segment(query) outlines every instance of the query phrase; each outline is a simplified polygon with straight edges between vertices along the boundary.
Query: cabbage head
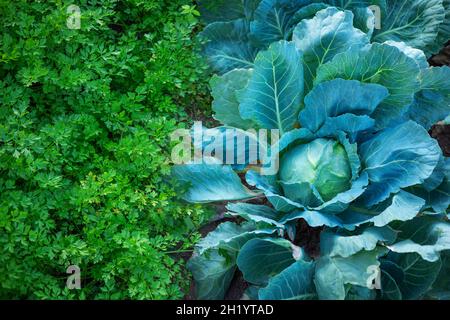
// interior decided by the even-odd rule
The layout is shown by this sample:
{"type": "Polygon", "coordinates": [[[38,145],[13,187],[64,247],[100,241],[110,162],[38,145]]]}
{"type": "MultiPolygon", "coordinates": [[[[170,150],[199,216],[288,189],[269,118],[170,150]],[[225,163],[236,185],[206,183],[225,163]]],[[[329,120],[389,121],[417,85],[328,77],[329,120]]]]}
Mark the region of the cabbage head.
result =
{"type": "Polygon", "coordinates": [[[295,197],[297,190],[292,191],[290,186],[303,186],[307,184],[312,194],[306,195],[309,198],[314,197],[314,194],[326,201],[330,200],[340,193],[349,189],[351,184],[351,169],[350,164],[346,150],[338,141],[330,139],[319,138],[306,144],[296,146],[284,154],[281,159],[279,179],[286,195],[291,198],[295,197]]]}

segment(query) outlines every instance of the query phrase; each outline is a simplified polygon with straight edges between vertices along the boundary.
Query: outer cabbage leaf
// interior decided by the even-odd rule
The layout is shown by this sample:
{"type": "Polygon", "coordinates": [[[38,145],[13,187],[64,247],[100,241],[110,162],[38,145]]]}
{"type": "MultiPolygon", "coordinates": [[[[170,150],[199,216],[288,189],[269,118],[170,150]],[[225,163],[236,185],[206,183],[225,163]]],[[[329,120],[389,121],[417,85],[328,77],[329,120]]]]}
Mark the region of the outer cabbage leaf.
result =
{"type": "Polygon", "coordinates": [[[393,262],[386,259],[381,259],[381,293],[380,297],[384,300],[402,300],[402,294],[399,285],[403,282],[404,276],[403,270],[393,262]]]}
{"type": "Polygon", "coordinates": [[[380,264],[378,260],[379,256],[385,253],[385,250],[378,249],[373,251],[364,251],[347,258],[339,257],[334,257],[324,256],[317,261],[315,279],[315,283],[319,299],[324,300],[344,300],[346,296],[346,290],[345,285],[349,284],[363,287],[367,287],[369,280],[373,274],[370,271],[370,267],[378,267],[380,264]]]}
{"type": "Polygon", "coordinates": [[[431,126],[444,119],[450,114],[450,67],[445,66],[443,67],[435,67],[424,70],[421,75],[421,89],[415,96],[413,104],[410,107],[408,113],[409,118],[422,125],[425,129],[429,130],[431,126]]]}
{"type": "Polygon", "coordinates": [[[362,7],[360,8],[355,8],[351,11],[354,13],[354,26],[362,31],[368,35],[369,39],[371,38],[376,24],[375,17],[375,16],[372,10],[371,10],[367,7],[362,7]]]}
{"type": "Polygon", "coordinates": [[[316,135],[315,135],[309,130],[305,128],[300,128],[302,129],[295,129],[288,132],[280,138],[280,139],[277,146],[276,145],[276,150],[281,153],[282,152],[293,143],[307,143],[311,141],[316,138],[316,135]]]}
{"type": "Polygon", "coordinates": [[[422,186],[428,191],[430,191],[434,190],[439,187],[444,180],[446,178],[450,178],[450,158],[446,157],[443,155],[441,155],[439,162],[432,174],[429,178],[425,180],[422,186]]]}
{"type": "Polygon", "coordinates": [[[269,238],[265,239],[253,239],[247,242],[241,249],[237,258],[237,265],[242,272],[245,280],[256,285],[266,285],[270,277],[282,271],[296,261],[294,258],[294,254],[299,254],[300,248],[293,246],[290,241],[279,238],[269,238]]]}
{"type": "Polygon", "coordinates": [[[353,285],[347,285],[346,288],[346,300],[354,300],[358,301],[365,300],[375,300],[376,298],[376,291],[368,288],[369,287],[365,287],[353,285]]]}
{"type": "Polygon", "coordinates": [[[303,72],[301,62],[301,54],[295,47],[293,43],[289,43],[285,41],[281,41],[272,44],[267,51],[260,52],[255,61],[255,68],[247,89],[243,91],[239,99],[240,103],[240,113],[243,118],[252,120],[257,123],[260,127],[270,129],[279,129],[281,135],[285,132],[293,129],[297,121],[298,113],[300,109],[300,103],[303,93],[303,72]]]}
{"type": "Polygon", "coordinates": [[[443,5],[443,0],[386,0],[387,6],[383,11],[381,19],[381,29],[375,31],[373,40],[379,42],[388,41],[386,40],[402,41],[415,48],[424,49],[430,44],[434,42],[438,33],[440,25],[444,20],[445,13],[443,5]]]}
{"type": "Polygon", "coordinates": [[[204,48],[204,53],[211,67],[220,74],[223,74],[234,69],[241,68],[252,68],[254,60],[258,51],[250,42],[248,38],[249,27],[246,21],[241,19],[228,22],[215,22],[208,25],[200,35],[208,40],[204,48]]]}
{"type": "Polygon", "coordinates": [[[266,236],[275,232],[275,229],[256,229],[254,223],[249,223],[241,225],[230,222],[224,222],[218,226],[215,230],[211,232],[196,245],[196,252],[203,254],[209,250],[214,249],[219,249],[226,250],[230,254],[236,254],[247,241],[253,238],[265,235],[266,236]]]}
{"type": "Polygon", "coordinates": [[[439,43],[444,43],[450,39],[450,0],[445,0],[443,1],[444,9],[446,13],[444,21],[440,26],[437,38],[436,37],[436,42],[439,43]]]}
{"type": "Polygon", "coordinates": [[[347,224],[358,226],[367,223],[372,223],[378,227],[383,227],[394,221],[407,221],[411,220],[418,215],[421,210],[425,205],[425,201],[421,198],[403,190],[394,195],[389,199],[375,206],[368,208],[363,204],[355,203],[350,206],[349,209],[338,215],[347,224]]]}
{"type": "Polygon", "coordinates": [[[198,300],[219,300],[224,298],[225,294],[228,289],[236,270],[236,266],[235,262],[219,254],[217,250],[212,250],[206,255],[194,255],[189,261],[187,265],[188,269],[192,272],[196,285],[196,295],[198,300]]]}
{"type": "Polygon", "coordinates": [[[280,213],[270,207],[262,205],[258,205],[247,203],[230,203],[225,207],[229,210],[237,214],[244,218],[250,216],[258,216],[272,220],[278,220],[280,217],[280,213]]]}
{"type": "Polygon", "coordinates": [[[196,246],[194,254],[189,261],[187,266],[192,273],[196,284],[197,299],[223,299],[226,292],[230,284],[236,269],[236,258],[239,251],[244,244],[250,240],[256,238],[269,235],[275,232],[275,229],[257,229],[255,224],[251,223],[247,223],[240,225],[226,221],[200,241],[196,246]]]}
{"type": "Polygon", "coordinates": [[[450,223],[442,221],[440,221],[433,217],[423,216],[404,223],[394,229],[400,231],[399,238],[401,241],[389,246],[389,249],[394,252],[401,253],[417,253],[425,260],[432,262],[438,261],[440,257],[440,252],[446,250],[450,250],[450,223]]]}
{"type": "Polygon", "coordinates": [[[361,145],[359,150],[364,169],[369,175],[370,183],[366,191],[362,197],[368,206],[374,205],[388,198],[390,194],[398,192],[400,189],[421,183],[431,175],[439,162],[441,151],[439,146],[436,141],[429,136],[426,130],[416,123],[409,121],[392,128],[386,129],[361,145]]]}
{"type": "Polygon", "coordinates": [[[252,19],[255,10],[261,0],[198,0],[198,5],[202,18],[205,22],[210,23],[218,21],[230,21],[238,19],[252,19]]]}
{"type": "Polygon", "coordinates": [[[259,299],[258,296],[260,288],[261,287],[255,286],[249,286],[245,291],[241,299],[242,300],[257,300],[259,299]]]}
{"type": "Polygon", "coordinates": [[[385,44],[396,47],[409,57],[415,60],[419,67],[423,70],[428,68],[429,66],[426,55],[425,54],[422,50],[411,47],[406,44],[407,43],[389,40],[383,43],[385,44]]]}
{"type": "Polygon", "coordinates": [[[230,166],[224,166],[217,164],[189,164],[187,165],[177,165],[172,168],[172,175],[179,181],[190,184],[190,187],[183,197],[187,201],[197,203],[219,201],[248,199],[259,195],[251,191],[242,185],[241,181],[238,175],[232,170],[230,166]]]}
{"type": "MultiPolygon", "coordinates": [[[[312,184],[308,182],[300,182],[288,183],[280,182],[283,188],[284,196],[280,196],[279,199],[281,202],[284,199],[288,199],[295,202],[299,203],[300,207],[319,206],[323,201],[322,197],[316,187],[312,184]]],[[[283,167],[289,166],[290,168],[294,167],[294,164],[290,164],[284,163],[283,167]]]]}
{"type": "Polygon", "coordinates": [[[282,226],[277,221],[280,217],[280,213],[270,207],[261,205],[257,205],[245,203],[230,203],[225,207],[230,211],[229,214],[235,216],[240,216],[248,221],[252,221],[256,223],[260,222],[264,222],[278,227],[282,226]]]}
{"type": "Polygon", "coordinates": [[[412,220],[420,211],[423,207],[425,203],[423,199],[401,190],[400,192],[381,204],[369,209],[362,205],[352,204],[348,209],[341,213],[337,214],[333,214],[307,210],[303,211],[298,210],[285,215],[279,222],[283,224],[300,219],[304,219],[310,227],[320,227],[324,226],[332,228],[339,227],[351,231],[362,225],[372,223],[377,227],[383,227],[394,221],[403,221],[412,220]]]}
{"type": "Polygon", "coordinates": [[[376,124],[375,120],[370,117],[365,115],[359,116],[352,114],[346,114],[332,118],[327,118],[323,126],[318,132],[317,132],[319,136],[332,136],[334,132],[344,131],[348,134],[350,142],[354,142],[360,138],[358,138],[360,133],[364,134],[372,130],[376,124]]]}
{"type": "Polygon", "coordinates": [[[439,27],[438,34],[436,38],[432,44],[427,47],[426,51],[428,55],[435,54],[439,53],[439,52],[442,48],[442,46],[448,42],[450,38],[450,0],[443,0],[443,3],[445,12],[445,16],[444,21],[439,27]]]}
{"type": "Polygon", "coordinates": [[[375,249],[379,243],[385,243],[390,244],[394,242],[398,234],[392,229],[388,227],[384,227],[380,228],[376,227],[369,227],[355,235],[347,235],[340,233],[332,232],[331,230],[327,230],[321,233],[320,248],[321,255],[333,257],[338,256],[346,258],[351,256],[363,250],[367,251],[371,251],[375,249]]]}
{"type": "Polygon", "coordinates": [[[385,0],[324,0],[321,2],[324,2],[334,6],[349,10],[354,8],[363,7],[367,7],[371,5],[379,5],[385,7],[385,0]]]}
{"type": "Polygon", "coordinates": [[[245,88],[250,80],[253,70],[251,69],[235,69],[221,76],[214,75],[210,81],[211,93],[214,99],[212,106],[214,113],[214,118],[222,123],[226,125],[244,129],[255,128],[254,122],[242,119],[239,112],[239,103],[237,99],[236,92],[245,88]]]}
{"type": "MultiPolygon", "coordinates": [[[[376,108],[389,94],[386,88],[377,84],[367,84],[354,80],[335,79],[317,85],[304,99],[305,108],[300,112],[299,119],[301,125],[313,132],[317,132],[322,127],[332,118],[338,117],[348,113],[360,116],[372,114],[376,108]]],[[[355,132],[360,121],[348,122],[348,130],[341,130],[344,131],[355,132]]],[[[355,118],[359,120],[364,118],[355,118]]]]}
{"type": "Polygon", "coordinates": [[[309,4],[314,0],[262,0],[255,12],[254,20],[251,22],[250,26],[251,38],[263,47],[280,40],[289,40],[290,36],[292,32],[292,28],[295,24],[296,20],[292,19],[295,13],[304,6],[309,4]]]}
{"type": "MultiPolygon", "coordinates": [[[[243,170],[250,164],[257,165],[259,158],[266,150],[259,142],[259,138],[255,131],[248,130],[248,131],[243,130],[232,127],[220,127],[209,129],[203,127],[201,132],[199,126],[198,131],[193,130],[191,135],[196,145],[197,141],[201,141],[202,154],[207,164],[211,163],[208,159],[213,158],[223,164],[231,165],[234,170],[243,170]]],[[[200,145],[198,145],[198,149],[200,149],[200,145]]]]}
{"type": "Polygon", "coordinates": [[[313,19],[308,20],[304,20],[295,27],[293,34],[293,40],[296,45],[303,53],[303,57],[305,73],[305,87],[307,91],[311,91],[317,70],[320,66],[329,61],[337,54],[349,50],[350,46],[354,51],[364,46],[370,42],[367,35],[357,28],[353,27],[353,13],[349,11],[341,11],[333,7],[319,11],[313,19]]]}
{"type": "MultiPolygon", "coordinates": [[[[342,228],[346,228],[344,221],[337,216],[332,214],[323,213],[316,211],[312,211],[306,210],[304,211],[298,210],[290,213],[284,216],[279,222],[283,224],[300,219],[304,219],[310,227],[319,227],[326,226],[332,228],[337,227],[342,228]]],[[[350,230],[355,230],[354,226],[351,225],[347,228],[350,230]]]]}
{"type": "Polygon", "coordinates": [[[337,78],[342,78],[348,80],[358,80],[364,83],[377,83],[387,88],[390,94],[374,112],[373,118],[377,120],[377,127],[381,128],[387,126],[394,120],[403,115],[409,105],[412,103],[415,93],[419,88],[418,76],[420,71],[419,67],[415,61],[397,48],[386,44],[380,44],[374,43],[369,47],[362,50],[350,50],[337,55],[329,62],[319,67],[314,85],[337,78]]]}
{"type": "Polygon", "coordinates": [[[438,214],[446,214],[450,205],[450,159],[442,156],[441,160],[430,178],[429,178],[422,184],[408,188],[408,191],[426,200],[426,209],[430,208],[438,214]]]}
{"type": "Polygon", "coordinates": [[[250,186],[254,186],[259,189],[262,190],[267,191],[271,193],[280,193],[281,191],[280,187],[278,184],[277,177],[276,175],[270,176],[264,175],[264,176],[257,172],[253,170],[249,170],[246,174],[246,181],[250,186]]]}
{"type": "Polygon", "coordinates": [[[298,24],[300,22],[305,19],[313,19],[317,12],[318,12],[329,7],[329,5],[322,2],[318,2],[320,3],[312,3],[301,8],[294,14],[291,21],[292,21],[294,26],[298,24]]]}
{"type": "Polygon", "coordinates": [[[354,26],[366,33],[371,37],[375,26],[375,17],[372,10],[369,9],[370,6],[378,6],[382,12],[386,7],[386,0],[325,0],[321,1],[333,6],[352,11],[355,15],[354,26]]]}
{"type": "Polygon", "coordinates": [[[417,254],[402,254],[390,253],[386,259],[382,259],[381,267],[382,273],[381,281],[382,293],[382,298],[387,299],[396,300],[400,299],[407,300],[413,300],[421,298],[431,287],[438,275],[441,268],[441,261],[429,262],[424,260],[417,254]]]}
{"type": "Polygon", "coordinates": [[[450,253],[446,252],[441,254],[442,267],[438,276],[432,287],[432,290],[427,294],[427,298],[442,300],[450,300],[450,253]]]}
{"type": "Polygon", "coordinates": [[[294,263],[280,273],[269,280],[267,287],[260,289],[258,295],[260,300],[308,300],[316,298],[315,288],[313,280],[315,265],[313,262],[308,262],[300,260],[294,263]]]}
{"type": "Polygon", "coordinates": [[[432,208],[436,213],[441,214],[446,214],[450,205],[450,181],[447,177],[439,187],[431,191],[428,191],[420,185],[409,188],[408,191],[422,198],[426,201],[426,208],[432,208]]]}

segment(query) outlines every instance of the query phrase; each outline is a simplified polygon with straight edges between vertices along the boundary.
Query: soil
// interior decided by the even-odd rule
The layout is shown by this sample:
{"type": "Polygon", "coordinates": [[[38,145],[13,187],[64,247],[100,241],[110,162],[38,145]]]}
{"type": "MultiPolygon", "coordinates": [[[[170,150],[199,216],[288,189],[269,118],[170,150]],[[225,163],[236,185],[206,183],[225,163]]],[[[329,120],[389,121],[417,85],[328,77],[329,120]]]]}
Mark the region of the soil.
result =
{"type": "Polygon", "coordinates": [[[437,125],[433,126],[430,132],[431,136],[437,140],[438,140],[439,144],[442,149],[444,154],[446,157],[450,157],[450,125],[437,125]]]}
{"type": "Polygon", "coordinates": [[[297,232],[295,240],[294,239],[294,244],[298,246],[303,248],[308,255],[313,259],[316,259],[320,257],[320,234],[323,229],[322,227],[317,228],[313,228],[308,225],[305,220],[301,219],[297,222],[297,232]]]}
{"type": "Polygon", "coordinates": [[[248,282],[245,281],[241,272],[238,270],[235,275],[230,285],[230,287],[226,295],[225,296],[224,300],[241,300],[245,291],[249,286],[248,282]]]}
{"type": "MultiPolygon", "coordinates": [[[[434,138],[438,140],[439,144],[443,151],[446,157],[450,157],[450,125],[436,124],[438,125],[433,126],[430,131],[430,135],[434,138]]],[[[443,66],[445,65],[450,66],[450,42],[449,40],[439,54],[432,56],[429,60],[430,65],[438,67],[439,66],[443,66]]]]}
{"type": "MultiPolygon", "coordinates": [[[[297,232],[294,243],[304,249],[308,255],[315,259],[320,256],[320,233],[323,228],[312,228],[301,218],[297,224],[297,232]]],[[[450,157],[450,125],[437,124],[430,129],[430,134],[433,138],[437,139],[446,157],[450,157]]],[[[245,281],[241,272],[237,271],[232,281],[224,300],[237,300],[241,299],[245,291],[250,285],[245,281]]],[[[225,209],[226,202],[215,205],[217,214],[209,223],[200,229],[200,233],[204,237],[210,232],[216,229],[218,225],[226,221],[230,221],[239,222],[240,219],[225,217],[226,207],[225,209]]],[[[435,66],[441,66],[446,65],[450,66],[450,40],[439,54],[432,56],[429,60],[430,65],[435,66]]],[[[248,203],[271,206],[271,205],[265,197],[250,200],[248,203]]],[[[192,281],[189,293],[185,297],[186,300],[195,300],[195,283],[192,281]]],[[[177,258],[187,261],[190,257],[192,253],[182,253],[177,255],[177,258]]],[[[254,189],[246,184],[244,175],[239,175],[242,181],[249,189],[254,189]]],[[[215,121],[210,119],[201,119],[208,121],[215,121]]]]}
{"type": "Polygon", "coordinates": [[[450,40],[439,53],[433,56],[429,59],[429,62],[431,66],[443,66],[445,65],[450,66],[450,40]]]}

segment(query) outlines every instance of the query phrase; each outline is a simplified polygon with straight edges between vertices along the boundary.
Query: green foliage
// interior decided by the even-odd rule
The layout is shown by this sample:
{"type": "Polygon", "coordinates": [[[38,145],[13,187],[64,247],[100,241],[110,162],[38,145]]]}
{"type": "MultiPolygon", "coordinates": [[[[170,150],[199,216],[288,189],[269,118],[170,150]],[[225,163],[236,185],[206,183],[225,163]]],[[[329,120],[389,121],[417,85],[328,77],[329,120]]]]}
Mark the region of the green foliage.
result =
{"type": "Polygon", "coordinates": [[[47,1],[1,0],[0,75],[0,298],[68,299],[159,299],[181,298],[189,280],[182,271],[183,264],[165,252],[187,248],[199,237],[193,230],[204,220],[205,212],[200,206],[177,203],[178,194],[165,182],[170,167],[168,135],[187,117],[180,106],[195,100],[194,108],[201,108],[207,101],[201,96],[206,94],[205,67],[196,51],[197,44],[192,35],[196,27],[198,13],[190,0],[81,0],[76,2],[81,11],[81,29],[69,29],[66,24],[68,7],[73,1],[55,0],[47,1]],[[75,264],[81,267],[82,289],[70,291],[66,288],[67,267],[75,264]]]}

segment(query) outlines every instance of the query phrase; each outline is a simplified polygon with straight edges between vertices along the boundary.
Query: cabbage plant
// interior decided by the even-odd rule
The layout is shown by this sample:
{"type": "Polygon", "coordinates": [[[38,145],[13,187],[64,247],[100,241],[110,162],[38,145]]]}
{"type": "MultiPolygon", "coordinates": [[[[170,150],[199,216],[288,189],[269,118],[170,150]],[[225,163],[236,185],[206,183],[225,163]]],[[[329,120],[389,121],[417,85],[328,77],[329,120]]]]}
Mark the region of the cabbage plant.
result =
{"type": "MultiPolygon", "coordinates": [[[[402,42],[371,43],[371,36],[355,27],[354,14],[348,10],[326,6],[292,28],[292,41],[277,40],[258,52],[249,69],[238,66],[211,79],[215,116],[224,126],[217,129],[215,139],[226,139],[223,128],[250,129],[277,129],[281,137],[256,163],[250,159],[244,164],[221,164],[215,153],[210,153],[207,163],[194,163],[174,166],[173,177],[187,184],[186,200],[192,202],[227,202],[227,216],[236,217],[236,222],[224,222],[198,243],[188,265],[195,278],[198,299],[222,299],[238,269],[250,286],[244,298],[255,299],[414,299],[423,297],[441,299],[450,297],[449,259],[450,239],[450,225],[448,218],[450,179],[449,161],[427,131],[435,122],[445,119],[450,112],[450,67],[430,68],[422,51],[402,42]],[[298,240],[300,220],[312,228],[320,228],[320,253],[316,254],[301,246],[298,240]],[[279,170],[269,174],[263,170],[268,159],[277,162],[279,170]],[[251,203],[256,198],[267,198],[267,205],[251,203]]],[[[251,17],[252,11],[242,6],[251,17]]]]}

